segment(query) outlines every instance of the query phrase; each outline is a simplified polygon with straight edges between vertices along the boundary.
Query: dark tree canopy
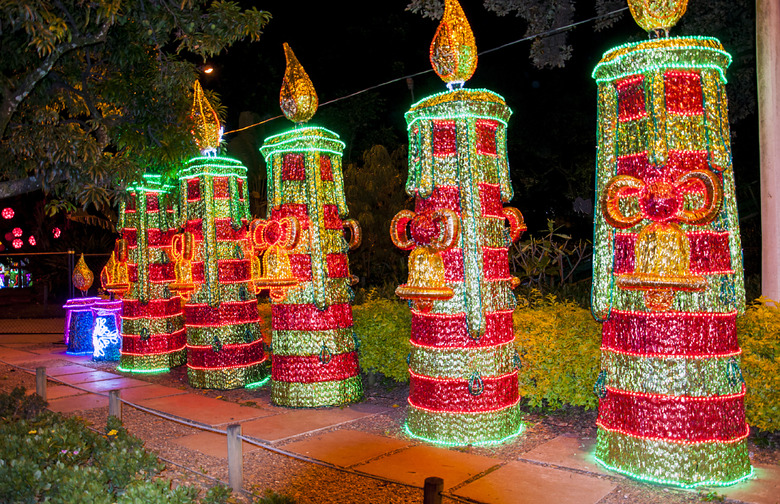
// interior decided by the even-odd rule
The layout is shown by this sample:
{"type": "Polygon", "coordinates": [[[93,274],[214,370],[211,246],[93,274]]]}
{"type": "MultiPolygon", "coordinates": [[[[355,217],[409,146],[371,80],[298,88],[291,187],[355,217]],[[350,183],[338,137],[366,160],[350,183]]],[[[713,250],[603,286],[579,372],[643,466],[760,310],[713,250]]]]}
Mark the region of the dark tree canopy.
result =
{"type": "MultiPolygon", "coordinates": [[[[253,8],[244,10],[231,1],[185,0],[0,0],[0,45],[4,50],[0,63],[0,156],[3,160],[0,180],[12,181],[28,177],[50,194],[50,209],[71,208],[70,200],[99,211],[108,211],[131,183],[146,169],[168,170],[194,151],[187,122],[193,81],[198,77],[198,64],[241,39],[258,40],[271,15],[253,8]]],[[[0,198],[8,194],[8,189],[12,184],[0,185],[0,198]]],[[[219,108],[218,100],[212,96],[212,102],[219,108]]]]}

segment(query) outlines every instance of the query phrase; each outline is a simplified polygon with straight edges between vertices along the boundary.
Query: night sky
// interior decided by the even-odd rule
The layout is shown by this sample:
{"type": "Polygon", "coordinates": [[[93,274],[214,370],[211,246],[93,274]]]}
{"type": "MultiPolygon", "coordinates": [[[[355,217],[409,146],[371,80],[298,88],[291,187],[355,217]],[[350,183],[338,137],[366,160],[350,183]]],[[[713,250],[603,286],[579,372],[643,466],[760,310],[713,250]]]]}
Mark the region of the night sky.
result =
{"type": "MultiPolygon", "coordinates": [[[[361,153],[378,142],[392,149],[407,143],[404,114],[415,101],[446,88],[431,68],[427,53],[438,22],[406,11],[407,0],[312,2],[271,1],[243,3],[272,12],[273,17],[259,43],[240,43],[212,61],[218,69],[214,75],[202,78],[205,87],[219,92],[228,111],[226,131],[239,127],[239,113],[250,110],[260,120],[280,115],[278,97],[285,65],[282,42],[288,42],[314,83],[321,105],[311,124],[323,126],[337,132],[347,144],[344,163],[359,162],[361,153]],[[393,79],[428,70],[414,79],[412,92],[404,79],[328,106],[323,103],[393,79]]],[[[605,51],[624,43],[647,37],[627,12],[615,26],[597,33],[589,23],[570,30],[568,42],[575,50],[564,69],[537,69],[529,59],[530,42],[522,42],[480,57],[475,75],[465,84],[470,88],[484,87],[503,95],[514,113],[508,127],[508,153],[515,193],[512,204],[523,210],[531,230],[544,228],[546,219],[553,218],[576,236],[590,238],[593,216],[574,211],[573,203],[576,197],[593,200],[593,178],[596,150],[596,86],[590,73],[605,51]]],[[[514,16],[500,17],[484,9],[481,0],[461,0],[461,4],[471,24],[479,52],[523,38],[526,23],[514,16]]],[[[738,187],[757,183],[757,148],[754,142],[755,117],[733,126],[739,140],[733,144],[738,187]]],[[[258,145],[268,136],[292,127],[283,117],[251,130],[258,145]]],[[[589,2],[581,2],[575,20],[587,19],[595,14],[589,2]]]]}

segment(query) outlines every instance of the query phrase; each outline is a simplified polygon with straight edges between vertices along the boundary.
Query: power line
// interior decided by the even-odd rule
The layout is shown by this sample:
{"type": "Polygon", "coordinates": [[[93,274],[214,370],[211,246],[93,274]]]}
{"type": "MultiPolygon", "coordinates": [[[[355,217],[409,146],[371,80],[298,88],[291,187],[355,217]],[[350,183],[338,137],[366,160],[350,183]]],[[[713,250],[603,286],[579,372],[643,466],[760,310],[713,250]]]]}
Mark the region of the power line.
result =
{"type": "MultiPolygon", "coordinates": [[[[574,27],[618,14],[629,9],[627,6],[601,15],[594,16],[590,18],[552,29],[523,37],[493,48],[478,52],[478,56],[494,52],[516,44],[537,38],[553,35],[567,31],[574,27]]],[[[344,100],[378,88],[411,78],[426,74],[435,71],[432,69],[423,71],[392,79],[370,87],[322,103],[318,106],[324,106],[344,100]]],[[[238,129],[224,132],[224,135],[236,133],[252,128],[283,117],[281,114],[264,120],[238,129]]]]}

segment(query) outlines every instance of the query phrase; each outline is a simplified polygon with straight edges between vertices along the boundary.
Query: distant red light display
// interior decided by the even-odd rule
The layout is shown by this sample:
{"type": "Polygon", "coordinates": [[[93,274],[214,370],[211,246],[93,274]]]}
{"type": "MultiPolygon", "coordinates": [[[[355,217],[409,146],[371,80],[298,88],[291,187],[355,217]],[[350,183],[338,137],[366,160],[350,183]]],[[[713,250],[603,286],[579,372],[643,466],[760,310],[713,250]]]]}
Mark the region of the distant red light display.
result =
{"type": "Polygon", "coordinates": [[[17,227],[12,230],[13,237],[21,237],[23,233],[22,229],[18,227],[17,227]]]}
{"type": "Polygon", "coordinates": [[[22,247],[23,246],[23,242],[21,239],[17,238],[13,240],[12,245],[15,249],[18,249],[22,247]]]}
{"type": "Polygon", "coordinates": [[[2,210],[2,217],[5,219],[10,219],[14,217],[15,213],[13,209],[9,207],[7,207],[2,210]]]}
{"type": "Polygon", "coordinates": [[[60,228],[56,227],[52,229],[53,236],[55,239],[60,237],[61,233],[61,232],[60,228]]]}
{"type": "Polygon", "coordinates": [[[35,246],[37,242],[34,236],[30,235],[28,239],[28,243],[32,246],[35,246]]]}

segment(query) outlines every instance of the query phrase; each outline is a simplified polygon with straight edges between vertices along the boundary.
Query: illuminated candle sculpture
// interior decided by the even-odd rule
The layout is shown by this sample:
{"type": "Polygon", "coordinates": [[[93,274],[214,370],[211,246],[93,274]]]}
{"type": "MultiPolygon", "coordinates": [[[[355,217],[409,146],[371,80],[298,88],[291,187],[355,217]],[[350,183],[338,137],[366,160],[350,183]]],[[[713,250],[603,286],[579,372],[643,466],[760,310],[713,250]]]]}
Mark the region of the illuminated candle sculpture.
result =
{"type": "Polygon", "coordinates": [[[268,138],[260,150],[266,161],[268,173],[269,219],[253,221],[252,236],[255,249],[262,253],[262,276],[256,280],[257,288],[270,288],[272,303],[272,400],[275,404],[293,407],[313,407],[353,402],[362,398],[362,386],[353,334],[351,278],[346,251],[359,245],[359,227],[354,220],[341,221],[347,214],[342,175],[341,156],[344,146],[336,134],[324,128],[300,126],[315,114],[318,103],[313,84],[288,45],[284,44],[287,65],[280,96],[280,105],[286,117],[297,124],[293,130],[268,138]],[[343,227],[351,228],[350,245],[344,240],[343,227]]]}
{"type": "Polygon", "coordinates": [[[172,240],[175,282],[169,287],[187,299],[185,307],[188,378],[191,386],[201,388],[231,389],[255,384],[263,380],[267,374],[256,299],[251,276],[251,247],[248,239],[249,203],[246,193],[246,168],[239,161],[217,155],[222,133],[217,115],[203,94],[200,84],[196,81],[192,114],[194,125],[193,135],[202,155],[189,161],[179,175],[180,191],[180,225],[185,229],[172,240]]]}
{"type": "Polygon", "coordinates": [[[415,103],[406,115],[410,145],[407,193],[415,198],[415,211],[402,211],[392,220],[390,233],[396,246],[409,251],[409,281],[396,290],[397,295],[412,302],[409,411],[405,427],[410,435],[435,443],[456,445],[498,443],[518,434],[522,428],[513,336],[514,278],[509,274],[508,247],[525,229],[521,213],[515,209],[501,206],[513,198],[506,152],[506,126],[511,112],[502,97],[488,90],[461,88],[476,69],[477,55],[473,34],[458,2],[446,0],[444,15],[430,49],[432,65],[450,90],[415,103]]]}
{"type": "Polygon", "coordinates": [[[602,371],[594,389],[600,397],[596,458],[608,468],[641,479],[687,487],[732,484],[752,474],[746,444],[748,432],[744,411],[745,386],[741,373],[735,323],[737,314],[744,309],[743,271],[730,148],[724,72],[732,60],[716,39],[701,37],[667,37],[667,31],[685,11],[685,0],[662,2],[629,0],[629,6],[639,25],[658,36],[648,41],[623,45],[607,52],[593,72],[599,91],[598,153],[593,302],[594,315],[603,320],[602,371]]]}
{"type": "Polygon", "coordinates": [[[184,364],[186,357],[186,339],[181,299],[169,287],[174,279],[170,243],[175,230],[175,209],[168,196],[172,186],[166,183],[161,175],[151,172],[143,175],[142,182],[128,187],[129,199],[121,205],[119,227],[123,237],[116,242],[113,258],[104,270],[106,282],[105,289],[122,298],[122,340],[118,370],[139,373],[167,372],[170,368],[184,364]],[[123,286],[126,274],[128,287],[123,286]]]}
{"type": "MultiPolygon", "coordinates": [[[[66,353],[72,355],[91,355],[93,351],[92,338],[92,328],[94,323],[93,304],[101,298],[95,297],[82,297],[68,300],[63,307],[66,311],[66,318],[64,339],[67,346],[66,353]]],[[[85,295],[94,281],[94,275],[84,260],[84,255],[83,253],[74,268],[72,279],[74,286],[85,295]]]]}

